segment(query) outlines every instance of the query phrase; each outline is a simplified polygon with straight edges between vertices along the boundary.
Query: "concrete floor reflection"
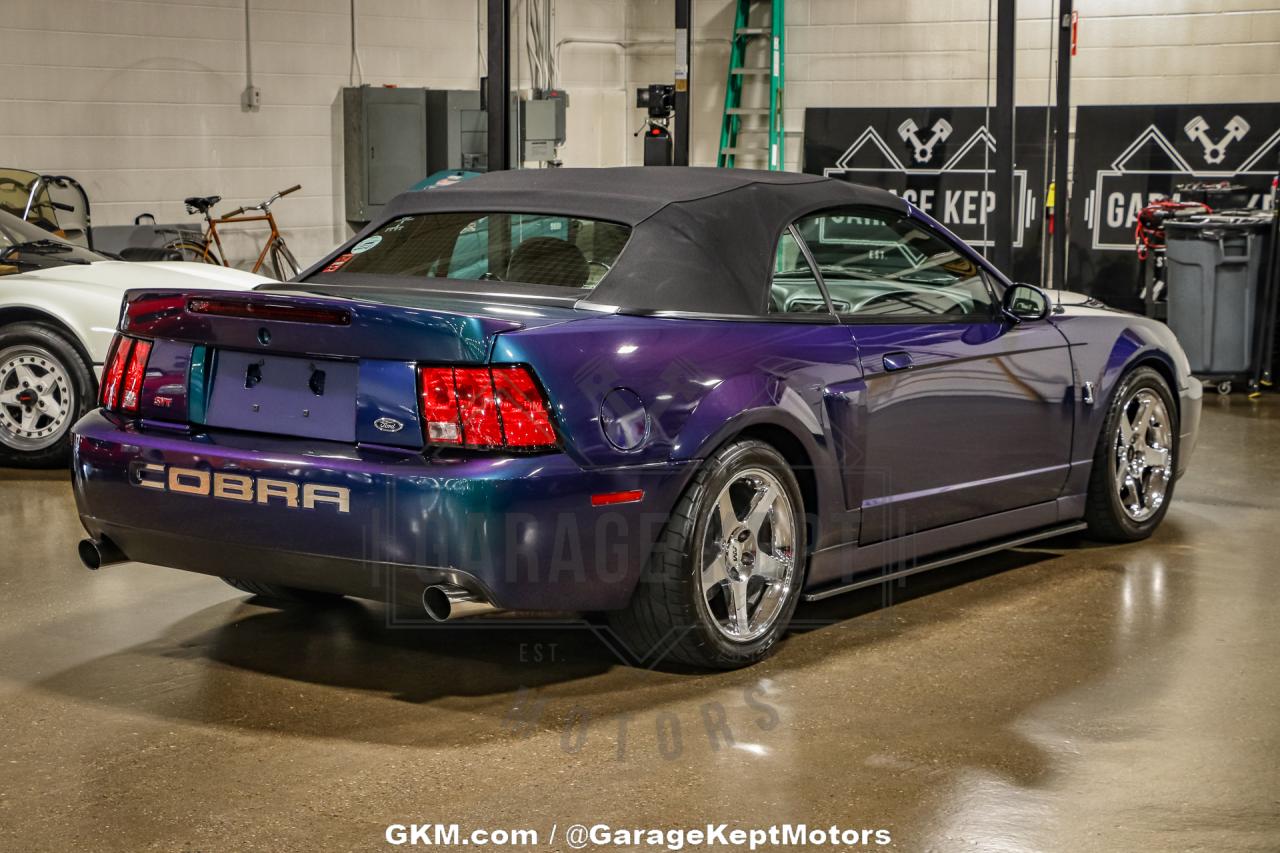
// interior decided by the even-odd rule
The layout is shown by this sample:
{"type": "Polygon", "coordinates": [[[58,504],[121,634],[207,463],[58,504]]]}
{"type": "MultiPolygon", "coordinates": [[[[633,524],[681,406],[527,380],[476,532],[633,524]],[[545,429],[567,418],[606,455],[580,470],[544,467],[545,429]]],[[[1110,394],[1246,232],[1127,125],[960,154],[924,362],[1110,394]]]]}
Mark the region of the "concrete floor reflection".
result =
{"type": "Polygon", "coordinates": [[[389,822],[442,821],[489,827],[605,822],[625,826],[795,822],[890,829],[896,850],[1280,850],[1280,649],[1277,483],[1280,472],[1280,404],[1209,399],[1202,445],[1164,526],[1150,543],[1114,548],[1065,539],[973,562],[898,584],[800,608],[796,629],[773,659],[749,671],[710,675],[625,668],[583,621],[392,628],[381,605],[354,601],[318,610],[280,611],[247,601],[215,580],[131,563],[89,575],[74,558],[80,532],[65,474],[0,473],[0,850],[363,849],[379,847],[389,822]]]}

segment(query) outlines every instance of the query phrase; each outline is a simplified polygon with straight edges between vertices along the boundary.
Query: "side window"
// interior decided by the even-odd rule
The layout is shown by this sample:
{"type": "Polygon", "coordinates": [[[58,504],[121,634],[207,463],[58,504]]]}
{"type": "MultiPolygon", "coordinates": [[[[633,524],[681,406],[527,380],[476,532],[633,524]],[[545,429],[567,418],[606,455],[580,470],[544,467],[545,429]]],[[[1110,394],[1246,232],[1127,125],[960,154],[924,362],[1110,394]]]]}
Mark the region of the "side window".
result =
{"type": "Polygon", "coordinates": [[[793,234],[788,229],[780,238],[776,255],[770,293],[769,314],[830,314],[827,303],[813,270],[793,234]]]}
{"type": "Polygon", "coordinates": [[[993,300],[980,267],[940,235],[902,213],[872,208],[852,208],[809,215],[796,224],[818,265],[836,312],[873,321],[965,320],[988,319],[993,316],[993,300]]]}

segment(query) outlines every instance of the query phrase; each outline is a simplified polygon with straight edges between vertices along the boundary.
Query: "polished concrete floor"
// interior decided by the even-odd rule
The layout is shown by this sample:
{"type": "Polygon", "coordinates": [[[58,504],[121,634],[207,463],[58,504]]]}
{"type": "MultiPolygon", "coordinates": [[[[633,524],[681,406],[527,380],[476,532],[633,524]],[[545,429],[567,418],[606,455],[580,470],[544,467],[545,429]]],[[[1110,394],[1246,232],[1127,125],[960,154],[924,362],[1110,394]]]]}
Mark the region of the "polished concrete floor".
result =
{"type": "Polygon", "coordinates": [[[65,474],[0,471],[0,850],[382,850],[388,823],[459,822],[465,827],[549,829],[577,824],[676,827],[719,822],[889,829],[895,850],[988,851],[1280,850],[1280,399],[1208,398],[1202,444],[1161,531],[1148,543],[1117,548],[1067,541],[979,560],[898,586],[801,608],[798,628],[767,663],[747,671],[710,675],[628,669],[583,625],[393,628],[382,606],[355,602],[313,611],[280,611],[251,603],[214,579],[134,564],[88,573],[75,560],[79,529],[65,474]]]}

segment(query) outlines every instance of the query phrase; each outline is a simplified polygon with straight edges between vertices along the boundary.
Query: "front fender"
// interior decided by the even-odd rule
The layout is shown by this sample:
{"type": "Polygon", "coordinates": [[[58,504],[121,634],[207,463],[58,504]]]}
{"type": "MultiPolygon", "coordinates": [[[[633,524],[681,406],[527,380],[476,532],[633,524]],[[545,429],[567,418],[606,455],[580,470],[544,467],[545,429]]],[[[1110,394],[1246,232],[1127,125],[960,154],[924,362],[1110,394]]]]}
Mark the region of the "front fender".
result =
{"type": "Polygon", "coordinates": [[[63,329],[69,336],[74,344],[88,360],[92,369],[96,371],[103,361],[115,330],[114,323],[118,310],[118,301],[107,299],[96,293],[79,294],[67,304],[45,298],[38,294],[26,292],[10,293],[0,306],[0,325],[7,324],[6,314],[11,313],[29,322],[36,322],[42,319],[63,329]]]}
{"type": "Polygon", "coordinates": [[[1114,312],[1064,318],[1058,325],[1070,340],[1078,386],[1088,382],[1094,385],[1094,404],[1080,406],[1073,443],[1073,474],[1066,493],[1076,494],[1085,492],[1094,453],[1105,418],[1124,376],[1138,366],[1149,365],[1160,371],[1169,381],[1178,406],[1183,450],[1178,473],[1184,469],[1197,435],[1199,416],[1199,384],[1191,376],[1186,356],[1170,330],[1158,322],[1114,312]]]}

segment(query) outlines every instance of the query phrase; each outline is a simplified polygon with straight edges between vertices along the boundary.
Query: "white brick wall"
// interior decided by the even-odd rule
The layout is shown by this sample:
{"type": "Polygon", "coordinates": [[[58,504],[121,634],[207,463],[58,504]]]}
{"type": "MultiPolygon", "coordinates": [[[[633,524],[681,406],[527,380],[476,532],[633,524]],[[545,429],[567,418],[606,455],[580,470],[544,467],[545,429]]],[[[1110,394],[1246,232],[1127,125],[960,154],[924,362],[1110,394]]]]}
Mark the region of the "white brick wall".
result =
{"type": "MultiPolygon", "coordinates": [[[[144,209],[163,219],[187,219],[180,199],[193,194],[221,194],[232,205],[255,201],[279,188],[301,182],[305,190],[280,202],[276,210],[299,259],[313,260],[344,236],[338,91],[349,82],[349,0],[253,0],[254,72],[265,103],[259,113],[243,113],[238,102],[245,84],[243,0],[5,0],[0,29],[6,48],[0,60],[0,100],[6,119],[0,126],[0,164],[73,174],[90,190],[97,224],[125,224],[144,209]]],[[[805,106],[980,104],[985,96],[988,0],[788,0],[786,119],[789,167],[798,166],[805,106]]],[[[1075,103],[1280,100],[1280,0],[1076,0],[1081,15],[1079,55],[1072,68],[1075,103]]],[[[674,55],[671,0],[555,0],[554,42],[559,43],[559,84],[571,93],[567,145],[560,151],[566,165],[613,165],[641,163],[641,141],[632,135],[645,118],[633,105],[635,87],[671,79],[674,55]]],[[[478,77],[476,0],[356,0],[364,81],[410,86],[475,87],[478,77]]],[[[696,0],[694,163],[714,164],[734,3],[730,0],[696,0]]],[[[1018,97],[1022,104],[1046,103],[1051,0],[1021,0],[1020,6],[1018,97]]],[[[254,250],[244,235],[231,248],[242,261],[254,250]]],[[[517,50],[524,71],[523,30],[515,23],[517,50]]],[[[523,0],[513,0],[517,17],[523,14],[523,0]]]]}
{"type": "MultiPolygon", "coordinates": [[[[988,0],[788,0],[787,128],[789,165],[798,165],[805,106],[973,105],[986,99],[988,0]]],[[[1079,52],[1072,65],[1072,101],[1077,104],[1215,102],[1280,100],[1280,2],[1276,0],[1075,0],[1079,16],[1079,52]]],[[[1053,3],[1048,0],[1020,0],[1016,97],[1021,104],[1048,104],[1053,3]]]]}
{"type": "MultiPolygon", "coordinates": [[[[300,182],[304,190],[280,201],[274,209],[298,258],[312,261],[346,234],[341,195],[341,143],[335,107],[340,87],[350,82],[350,0],[251,0],[254,77],[264,103],[259,113],[242,112],[239,100],[245,85],[244,0],[4,0],[0,31],[5,47],[0,63],[5,120],[0,125],[0,163],[78,177],[89,192],[96,224],[124,224],[144,210],[163,220],[188,220],[180,200],[189,195],[222,194],[224,210],[260,199],[281,188],[300,182]]],[[[477,86],[476,2],[466,0],[357,0],[360,49],[365,82],[440,87],[477,86]]],[[[250,260],[256,245],[242,231],[230,246],[233,260],[250,260]]]]}
{"type": "MultiPolygon", "coordinates": [[[[975,105],[986,100],[988,0],[788,0],[786,119],[789,168],[797,168],[806,106],[975,105]]],[[[1078,104],[1280,100],[1280,0],[1076,0],[1080,20],[1080,51],[1073,64],[1073,101],[1078,104]]],[[[698,37],[705,41],[695,49],[698,100],[692,159],[701,165],[715,162],[729,38],[734,0],[697,0],[698,37]]],[[[1049,103],[1053,3],[1048,0],[1020,0],[1019,7],[1017,100],[1026,105],[1049,103]]],[[[626,34],[631,40],[673,38],[671,0],[631,0],[626,34]]],[[[671,78],[672,52],[632,48],[629,85],[671,78]]],[[[639,145],[632,145],[629,162],[640,162],[639,145]]],[[[634,109],[632,124],[638,125],[644,117],[634,109]]]]}

